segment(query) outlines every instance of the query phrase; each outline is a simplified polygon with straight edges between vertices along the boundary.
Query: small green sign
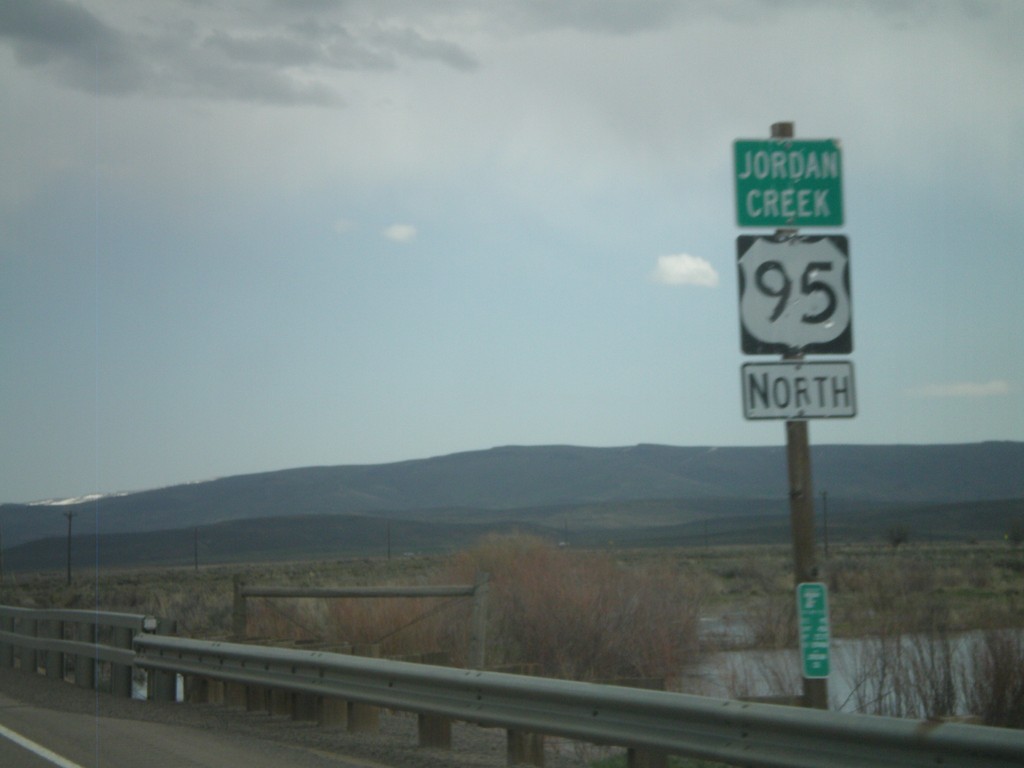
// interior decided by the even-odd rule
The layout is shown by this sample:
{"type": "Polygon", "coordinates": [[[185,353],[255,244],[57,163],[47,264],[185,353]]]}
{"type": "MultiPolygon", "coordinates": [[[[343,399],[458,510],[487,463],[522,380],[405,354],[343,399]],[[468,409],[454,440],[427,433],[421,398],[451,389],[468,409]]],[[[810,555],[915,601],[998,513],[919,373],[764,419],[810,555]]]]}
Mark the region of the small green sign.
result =
{"type": "Polygon", "coordinates": [[[734,142],[736,202],[738,224],[742,227],[831,227],[843,225],[842,166],[840,143],[837,139],[814,140],[779,139],[739,140],[734,142]]]}
{"type": "Polygon", "coordinates": [[[797,586],[796,594],[799,623],[799,635],[803,677],[811,679],[826,678],[830,675],[830,633],[826,585],[822,583],[802,583],[797,586]]]}

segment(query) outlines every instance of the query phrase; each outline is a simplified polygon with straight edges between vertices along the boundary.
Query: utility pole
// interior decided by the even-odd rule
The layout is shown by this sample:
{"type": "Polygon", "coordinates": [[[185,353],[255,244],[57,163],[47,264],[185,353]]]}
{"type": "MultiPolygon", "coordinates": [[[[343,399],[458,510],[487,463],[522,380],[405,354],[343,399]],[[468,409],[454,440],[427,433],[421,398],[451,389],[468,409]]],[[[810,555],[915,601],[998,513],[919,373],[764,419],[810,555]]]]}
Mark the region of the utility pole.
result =
{"type": "Polygon", "coordinates": [[[72,519],[76,513],[71,510],[64,512],[68,522],[67,547],[67,585],[71,586],[71,553],[72,531],[72,519]]]}

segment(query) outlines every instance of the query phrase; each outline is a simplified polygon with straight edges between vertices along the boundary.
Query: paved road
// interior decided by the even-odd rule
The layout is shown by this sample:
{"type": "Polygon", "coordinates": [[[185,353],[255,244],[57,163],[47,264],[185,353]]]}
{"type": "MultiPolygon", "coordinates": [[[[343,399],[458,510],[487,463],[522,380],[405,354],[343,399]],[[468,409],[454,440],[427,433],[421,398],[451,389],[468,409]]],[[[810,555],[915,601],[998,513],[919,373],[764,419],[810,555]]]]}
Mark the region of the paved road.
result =
{"type": "Polygon", "coordinates": [[[369,763],[320,753],[307,749],[263,741],[254,741],[232,734],[184,726],[53,711],[28,705],[0,694],[0,765],[10,768],[138,768],[279,768],[286,765],[301,768],[365,768],[369,763]]]}
{"type": "MultiPolygon", "coordinates": [[[[235,768],[470,768],[500,768],[507,764],[504,731],[456,723],[453,729],[453,751],[417,748],[415,716],[382,713],[380,733],[352,735],[343,728],[321,728],[314,724],[221,705],[193,705],[136,701],[80,689],[72,684],[0,667],[0,768],[235,768]],[[53,754],[42,758],[35,744],[53,754]],[[25,747],[16,742],[20,739],[29,742],[25,747]]],[[[577,768],[585,764],[574,753],[547,754],[550,768],[577,768]]]]}

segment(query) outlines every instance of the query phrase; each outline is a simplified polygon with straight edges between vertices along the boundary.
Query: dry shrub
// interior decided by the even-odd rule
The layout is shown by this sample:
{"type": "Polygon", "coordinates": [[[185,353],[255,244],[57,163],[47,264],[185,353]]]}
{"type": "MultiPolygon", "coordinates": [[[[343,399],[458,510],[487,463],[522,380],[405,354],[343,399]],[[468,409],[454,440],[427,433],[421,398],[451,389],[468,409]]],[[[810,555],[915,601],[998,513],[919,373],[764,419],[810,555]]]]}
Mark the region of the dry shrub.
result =
{"type": "Polygon", "coordinates": [[[247,619],[246,631],[247,637],[285,641],[308,641],[324,639],[322,607],[317,601],[302,599],[283,600],[279,599],[249,598],[246,605],[247,619]]]}
{"type": "Polygon", "coordinates": [[[796,601],[791,593],[765,595],[750,605],[745,620],[748,627],[749,644],[753,647],[763,649],[777,649],[795,647],[797,640],[796,601]]]}
{"type": "Polygon", "coordinates": [[[536,664],[542,674],[568,679],[610,679],[632,677],[675,677],[697,644],[698,590],[680,580],[674,570],[664,563],[628,569],[619,566],[609,554],[563,550],[537,538],[525,536],[495,536],[486,538],[473,549],[453,558],[450,572],[465,581],[481,570],[491,577],[490,610],[491,624],[488,654],[492,664],[536,664]]]}
{"type": "Polygon", "coordinates": [[[874,562],[849,562],[833,567],[832,580],[844,597],[841,601],[836,601],[833,614],[834,624],[852,628],[857,632],[889,637],[897,634],[911,632],[929,632],[938,628],[945,628],[950,619],[948,602],[938,593],[943,584],[936,566],[923,558],[894,557],[874,562]]]}
{"type": "Polygon", "coordinates": [[[327,603],[327,624],[329,636],[355,645],[366,644],[379,645],[381,655],[389,658],[406,657],[444,652],[448,662],[458,666],[464,666],[468,658],[471,598],[403,598],[353,598],[333,599],[327,603]]]}
{"type": "Polygon", "coordinates": [[[988,725],[1017,728],[1024,728],[1024,633],[1018,630],[991,630],[984,633],[969,662],[964,684],[966,702],[969,710],[982,718],[983,722],[988,725]]]}

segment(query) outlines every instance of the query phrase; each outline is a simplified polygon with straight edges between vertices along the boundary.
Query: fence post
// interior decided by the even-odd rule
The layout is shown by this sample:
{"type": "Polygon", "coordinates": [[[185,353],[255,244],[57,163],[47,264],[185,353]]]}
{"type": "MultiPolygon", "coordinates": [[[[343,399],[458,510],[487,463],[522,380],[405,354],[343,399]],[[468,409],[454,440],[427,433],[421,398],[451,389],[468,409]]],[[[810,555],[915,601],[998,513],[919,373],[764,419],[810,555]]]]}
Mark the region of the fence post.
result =
{"type": "Polygon", "coordinates": [[[242,642],[246,639],[247,625],[247,612],[245,598],[242,591],[245,584],[240,574],[235,574],[233,581],[232,634],[234,642],[242,642]]]}
{"type": "Polygon", "coordinates": [[[487,609],[489,590],[489,574],[482,572],[477,574],[476,580],[474,585],[471,624],[471,637],[469,667],[473,669],[484,669],[486,660],[487,609]]]}

